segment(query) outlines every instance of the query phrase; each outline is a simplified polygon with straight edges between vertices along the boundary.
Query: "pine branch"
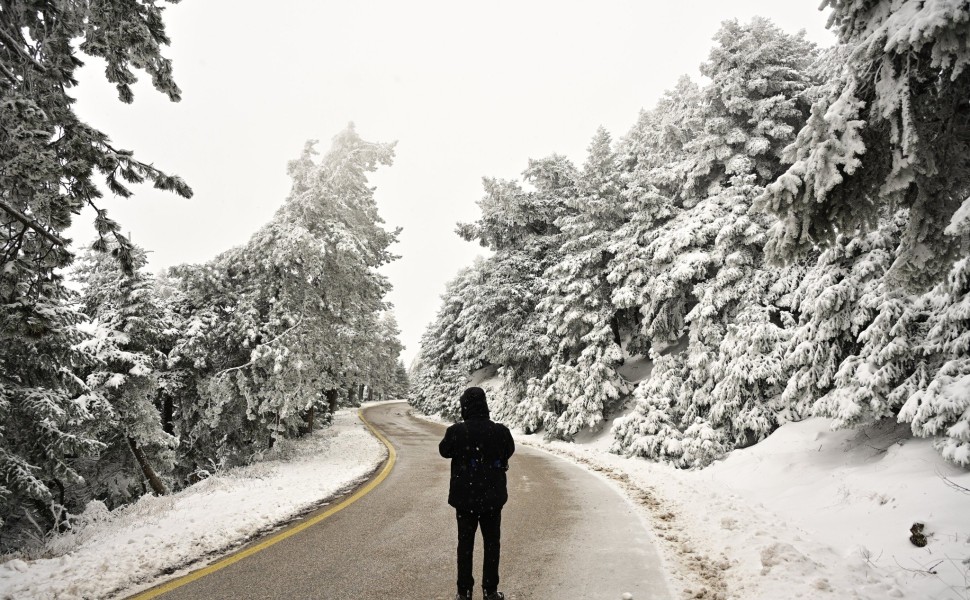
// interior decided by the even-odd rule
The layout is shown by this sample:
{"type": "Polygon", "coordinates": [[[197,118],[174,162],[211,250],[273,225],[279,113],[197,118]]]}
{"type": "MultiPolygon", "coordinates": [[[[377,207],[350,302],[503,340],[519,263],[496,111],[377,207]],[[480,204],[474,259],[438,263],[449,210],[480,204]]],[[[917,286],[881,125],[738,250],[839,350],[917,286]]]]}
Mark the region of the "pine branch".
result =
{"type": "Polygon", "coordinates": [[[12,83],[16,84],[20,83],[15,74],[11,71],[4,65],[0,62],[0,69],[3,73],[12,83]]]}
{"type": "MultiPolygon", "coordinates": [[[[259,346],[268,346],[276,342],[294,330],[302,324],[303,318],[302,315],[300,320],[292,326],[271,340],[259,346]]],[[[241,365],[224,369],[214,374],[213,377],[218,377],[230,372],[242,369],[255,364],[256,358],[241,365]]]]}
{"type": "Polygon", "coordinates": [[[48,231],[44,227],[4,201],[0,199],[0,208],[14,218],[35,231],[40,235],[52,243],[58,246],[67,247],[69,242],[48,231]]]}
{"type": "Polygon", "coordinates": [[[40,63],[26,52],[23,49],[7,32],[0,28],[0,35],[9,45],[11,49],[27,61],[36,69],[41,73],[46,74],[48,69],[40,63]]]}
{"type": "Polygon", "coordinates": [[[21,227],[18,233],[14,236],[9,233],[14,229],[11,222],[7,228],[7,241],[5,245],[5,250],[2,262],[4,264],[11,261],[19,254],[23,244],[25,235],[29,228],[25,225],[21,227]]]}

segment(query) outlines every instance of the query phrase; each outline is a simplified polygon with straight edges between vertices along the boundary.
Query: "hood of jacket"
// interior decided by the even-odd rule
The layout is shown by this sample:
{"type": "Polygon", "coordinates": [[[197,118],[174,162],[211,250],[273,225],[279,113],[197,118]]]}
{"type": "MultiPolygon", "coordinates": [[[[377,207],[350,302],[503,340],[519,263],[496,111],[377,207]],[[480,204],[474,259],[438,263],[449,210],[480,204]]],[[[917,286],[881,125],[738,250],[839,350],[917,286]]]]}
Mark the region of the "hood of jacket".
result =
{"type": "Polygon", "coordinates": [[[477,387],[473,387],[465,390],[460,398],[460,406],[461,416],[463,420],[474,419],[489,419],[489,411],[484,390],[477,387]]]}

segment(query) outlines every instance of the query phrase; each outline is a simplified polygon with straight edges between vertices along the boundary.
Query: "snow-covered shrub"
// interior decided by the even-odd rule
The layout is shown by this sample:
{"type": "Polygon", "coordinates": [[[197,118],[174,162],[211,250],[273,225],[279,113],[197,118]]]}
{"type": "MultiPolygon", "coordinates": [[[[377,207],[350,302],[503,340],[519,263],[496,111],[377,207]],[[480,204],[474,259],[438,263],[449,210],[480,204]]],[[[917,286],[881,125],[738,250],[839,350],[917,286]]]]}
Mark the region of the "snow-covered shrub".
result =
{"type": "MultiPolygon", "coordinates": [[[[870,326],[887,285],[885,276],[893,261],[899,231],[889,220],[883,227],[864,235],[842,237],[826,249],[803,275],[801,281],[788,297],[785,307],[799,318],[788,344],[785,357],[786,369],[790,374],[783,398],[796,415],[806,416],[812,413],[817,401],[835,388],[840,367],[848,357],[856,355],[861,349],[859,337],[863,329],[870,326]]],[[[817,415],[836,416],[827,402],[819,405],[817,415]]]]}
{"type": "Polygon", "coordinates": [[[681,378],[671,375],[683,369],[683,354],[675,354],[655,358],[654,375],[637,386],[633,395],[634,407],[630,414],[615,420],[611,432],[614,439],[611,448],[612,452],[638,456],[665,462],[678,463],[683,453],[682,437],[675,399],[680,395],[681,378]]]}
{"type": "Polygon", "coordinates": [[[605,420],[606,416],[617,410],[622,400],[628,393],[627,385],[615,370],[621,359],[620,347],[612,342],[612,333],[607,327],[605,331],[593,332],[600,338],[607,338],[600,344],[586,346],[574,364],[563,364],[555,360],[539,385],[542,391],[543,427],[549,436],[568,440],[584,429],[596,427],[605,420]]]}
{"type": "Polygon", "coordinates": [[[899,421],[911,423],[913,433],[920,436],[937,436],[936,446],[945,458],[965,467],[970,467],[970,258],[963,258],[955,264],[946,281],[935,288],[928,296],[931,309],[924,349],[928,359],[935,368],[930,379],[922,368],[918,373],[923,381],[929,380],[925,386],[910,395],[899,414],[899,421]]]}

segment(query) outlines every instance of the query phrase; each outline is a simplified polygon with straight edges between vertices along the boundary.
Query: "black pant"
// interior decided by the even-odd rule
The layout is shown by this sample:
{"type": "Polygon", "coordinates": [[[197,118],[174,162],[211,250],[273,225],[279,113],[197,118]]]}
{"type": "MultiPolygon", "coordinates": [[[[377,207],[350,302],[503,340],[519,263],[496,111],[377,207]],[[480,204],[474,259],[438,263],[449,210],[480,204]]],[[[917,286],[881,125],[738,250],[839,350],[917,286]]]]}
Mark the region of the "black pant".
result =
{"type": "Polygon", "coordinates": [[[458,532],[457,563],[458,574],[457,585],[459,593],[470,593],[474,586],[473,570],[473,553],[476,531],[480,524],[484,546],[484,557],[482,587],[486,593],[496,592],[499,582],[498,570],[500,557],[501,509],[485,513],[475,513],[456,510],[458,532]]]}

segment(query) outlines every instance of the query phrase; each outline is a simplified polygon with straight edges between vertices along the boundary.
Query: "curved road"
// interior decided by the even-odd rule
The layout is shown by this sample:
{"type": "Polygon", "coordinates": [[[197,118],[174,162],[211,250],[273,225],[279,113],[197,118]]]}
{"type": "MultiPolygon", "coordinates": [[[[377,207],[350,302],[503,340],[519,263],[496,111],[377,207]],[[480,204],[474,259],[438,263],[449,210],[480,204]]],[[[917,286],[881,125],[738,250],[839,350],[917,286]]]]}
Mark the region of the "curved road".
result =
{"type": "MultiPolygon", "coordinates": [[[[373,406],[364,412],[367,419],[391,441],[398,453],[397,464],[384,482],[360,500],[325,520],[262,551],[160,596],[165,600],[189,599],[382,600],[450,600],[454,597],[456,529],[453,509],[446,504],[450,462],[438,456],[437,446],[445,427],[414,418],[404,402],[373,406]]],[[[510,501],[503,512],[501,588],[513,600],[615,600],[628,591],[637,600],[667,600],[671,598],[650,536],[629,502],[599,477],[567,461],[520,445],[509,464],[510,501]]],[[[481,574],[481,534],[476,539],[475,577],[477,587],[481,574]]],[[[482,597],[478,587],[474,598],[482,597]]]]}

